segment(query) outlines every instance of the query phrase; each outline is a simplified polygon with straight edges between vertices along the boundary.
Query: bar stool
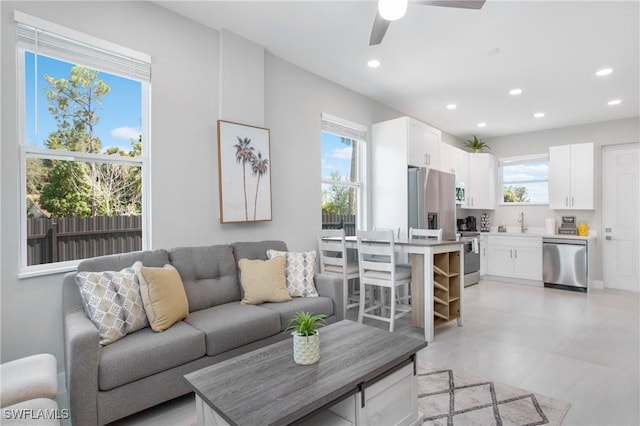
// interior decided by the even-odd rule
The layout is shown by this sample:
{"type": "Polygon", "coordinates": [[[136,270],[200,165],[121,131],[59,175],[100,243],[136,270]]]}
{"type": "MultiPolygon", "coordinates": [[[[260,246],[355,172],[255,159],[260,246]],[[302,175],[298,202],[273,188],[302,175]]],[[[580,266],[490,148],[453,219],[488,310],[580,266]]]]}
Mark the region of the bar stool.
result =
{"type": "Polygon", "coordinates": [[[358,322],[362,324],[364,317],[389,322],[389,331],[394,332],[395,320],[411,313],[411,306],[398,303],[396,295],[398,287],[410,285],[411,279],[411,269],[396,265],[393,230],[382,230],[380,231],[357,231],[357,242],[360,272],[360,302],[358,322]],[[376,288],[380,289],[380,297],[375,299],[366,307],[365,296],[368,285],[373,295],[376,288]],[[385,289],[390,289],[390,297],[386,298],[385,289]],[[380,314],[372,313],[379,310],[380,314]],[[384,315],[387,310],[389,315],[384,315]]]}
{"type": "Polygon", "coordinates": [[[343,281],[343,313],[345,319],[347,310],[359,306],[359,298],[355,286],[350,288],[349,282],[359,278],[359,268],[357,262],[349,262],[345,240],[345,234],[344,229],[339,229],[333,230],[326,229],[318,231],[318,249],[320,265],[320,273],[338,275],[342,277],[343,281]]]}

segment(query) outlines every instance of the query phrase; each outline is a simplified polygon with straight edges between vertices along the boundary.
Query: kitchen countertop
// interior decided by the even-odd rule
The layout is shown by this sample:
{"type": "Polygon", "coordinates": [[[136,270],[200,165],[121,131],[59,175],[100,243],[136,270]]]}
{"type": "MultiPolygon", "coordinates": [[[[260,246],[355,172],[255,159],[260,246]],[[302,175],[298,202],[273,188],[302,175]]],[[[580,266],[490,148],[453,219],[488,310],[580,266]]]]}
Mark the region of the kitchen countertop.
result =
{"type": "Polygon", "coordinates": [[[525,233],[515,232],[499,232],[495,231],[487,232],[480,232],[480,235],[508,237],[529,237],[546,238],[569,239],[588,240],[592,240],[596,239],[596,235],[583,236],[573,235],[547,234],[542,230],[535,230],[527,231],[525,233]]]}

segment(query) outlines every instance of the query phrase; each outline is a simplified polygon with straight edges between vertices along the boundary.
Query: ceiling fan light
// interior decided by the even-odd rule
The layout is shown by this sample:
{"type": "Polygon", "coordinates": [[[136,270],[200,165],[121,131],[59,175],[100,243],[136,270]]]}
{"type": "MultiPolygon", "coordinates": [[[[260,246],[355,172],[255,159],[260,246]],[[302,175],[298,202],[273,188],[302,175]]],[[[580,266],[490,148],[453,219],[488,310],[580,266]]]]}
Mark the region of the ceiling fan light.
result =
{"type": "Polygon", "coordinates": [[[380,15],[383,19],[391,21],[396,20],[402,18],[405,14],[407,10],[408,4],[408,0],[378,0],[378,11],[380,15]]]}

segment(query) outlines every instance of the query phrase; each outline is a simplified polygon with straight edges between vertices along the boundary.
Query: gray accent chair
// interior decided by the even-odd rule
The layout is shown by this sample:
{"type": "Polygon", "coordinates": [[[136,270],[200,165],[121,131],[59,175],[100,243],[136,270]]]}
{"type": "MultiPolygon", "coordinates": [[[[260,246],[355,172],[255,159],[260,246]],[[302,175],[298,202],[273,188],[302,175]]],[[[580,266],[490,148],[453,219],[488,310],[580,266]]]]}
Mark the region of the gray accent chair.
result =
{"type": "Polygon", "coordinates": [[[289,337],[289,333],[285,331],[289,316],[300,309],[326,315],[328,324],[343,319],[342,279],[316,274],[315,283],[320,297],[308,298],[294,298],[289,302],[255,305],[240,305],[242,295],[237,264],[240,258],[265,259],[268,248],[287,252],[287,245],[281,241],[261,241],[197,247],[183,247],[106,256],[85,260],[79,264],[77,271],[65,275],[63,285],[63,323],[66,382],[73,425],[86,426],[107,424],[192,391],[183,376],[188,373],[289,337]],[[170,262],[180,273],[188,299],[190,315],[160,334],[148,327],[127,335],[118,341],[101,347],[97,329],[85,314],[75,277],[78,271],[117,271],[131,266],[138,260],[146,266],[160,267],[170,262]]]}

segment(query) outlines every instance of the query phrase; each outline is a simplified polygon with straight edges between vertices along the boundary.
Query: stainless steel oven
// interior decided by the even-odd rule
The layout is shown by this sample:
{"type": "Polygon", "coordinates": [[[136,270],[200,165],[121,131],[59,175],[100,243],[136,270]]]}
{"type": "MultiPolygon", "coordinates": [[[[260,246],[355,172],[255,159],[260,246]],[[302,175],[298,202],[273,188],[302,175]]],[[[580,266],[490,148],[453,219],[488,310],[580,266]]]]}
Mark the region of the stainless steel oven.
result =
{"type": "Polygon", "coordinates": [[[460,232],[460,240],[463,244],[464,252],[464,287],[479,283],[480,277],[480,240],[478,232],[460,232]]]}

